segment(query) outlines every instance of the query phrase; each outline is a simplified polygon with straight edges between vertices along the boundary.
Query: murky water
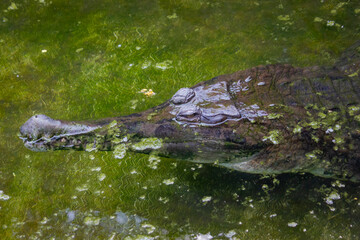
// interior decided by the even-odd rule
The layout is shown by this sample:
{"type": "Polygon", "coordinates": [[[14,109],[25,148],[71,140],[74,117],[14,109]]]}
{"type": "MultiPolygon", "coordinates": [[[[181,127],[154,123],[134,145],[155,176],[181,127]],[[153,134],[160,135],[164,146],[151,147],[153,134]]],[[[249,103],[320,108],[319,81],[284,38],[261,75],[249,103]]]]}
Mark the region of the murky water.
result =
{"type": "Polygon", "coordinates": [[[360,234],[360,184],[315,177],[311,175],[289,174],[274,176],[248,175],[209,165],[202,165],[138,154],[128,153],[123,159],[120,152],[84,152],[66,151],[39,153],[27,150],[17,136],[18,128],[34,113],[43,113],[56,119],[77,120],[96,119],[138,112],[163,102],[171,97],[179,88],[191,86],[215,76],[262,64],[282,62],[300,66],[332,64],[342,51],[360,38],[360,3],[356,1],[223,1],[173,0],[122,1],[100,0],[87,1],[41,0],[1,0],[0,8],[0,239],[7,239],[272,239],[357,239],[360,234]]]}

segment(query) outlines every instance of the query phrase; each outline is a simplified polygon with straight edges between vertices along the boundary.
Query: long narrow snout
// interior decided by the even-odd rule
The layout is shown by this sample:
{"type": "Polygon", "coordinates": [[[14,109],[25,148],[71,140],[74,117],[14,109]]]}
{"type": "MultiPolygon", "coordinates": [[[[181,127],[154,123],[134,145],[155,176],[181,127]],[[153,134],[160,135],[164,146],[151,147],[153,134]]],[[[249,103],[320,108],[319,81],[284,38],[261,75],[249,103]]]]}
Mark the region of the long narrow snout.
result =
{"type": "Polygon", "coordinates": [[[65,130],[61,123],[61,121],[57,120],[55,120],[45,115],[34,115],[28,120],[20,127],[20,132],[21,136],[29,140],[36,140],[42,137],[46,137],[48,138],[52,136],[52,135],[59,134],[63,133],[65,130]]]}
{"type": "Polygon", "coordinates": [[[53,144],[51,143],[61,140],[62,137],[69,136],[73,136],[88,133],[93,131],[102,126],[98,125],[91,125],[81,124],[74,122],[67,122],[53,119],[45,115],[35,115],[25,122],[20,128],[20,137],[24,142],[25,146],[31,150],[36,151],[45,151],[50,149],[53,144]]]}

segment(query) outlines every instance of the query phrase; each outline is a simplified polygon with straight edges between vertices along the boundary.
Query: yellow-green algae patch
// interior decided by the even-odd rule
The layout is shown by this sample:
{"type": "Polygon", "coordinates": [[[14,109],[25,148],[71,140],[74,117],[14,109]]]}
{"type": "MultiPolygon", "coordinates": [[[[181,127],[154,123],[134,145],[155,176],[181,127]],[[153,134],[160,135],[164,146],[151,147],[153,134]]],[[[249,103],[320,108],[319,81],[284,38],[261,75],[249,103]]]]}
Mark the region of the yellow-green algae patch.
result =
{"type": "Polygon", "coordinates": [[[160,149],[163,145],[163,143],[161,139],[157,138],[142,138],[140,142],[136,143],[131,146],[133,150],[141,151],[149,149],[155,149],[153,150],[160,149]]]}
{"type": "Polygon", "coordinates": [[[280,142],[284,139],[283,138],[280,131],[276,130],[273,130],[269,132],[269,136],[264,137],[263,140],[264,141],[268,140],[272,142],[273,144],[277,144],[282,143],[280,142]]]}
{"type": "Polygon", "coordinates": [[[299,133],[301,133],[302,127],[298,125],[294,127],[293,132],[294,134],[299,133]]]}
{"type": "Polygon", "coordinates": [[[276,18],[278,18],[278,20],[283,21],[289,21],[290,20],[290,16],[288,15],[280,15],[276,18]]]}
{"type": "Polygon", "coordinates": [[[87,145],[86,143],[85,151],[90,152],[98,150],[97,149],[96,144],[94,143],[88,143],[87,145]]]}
{"type": "Polygon", "coordinates": [[[150,113],[147,117],[147,120],[150,121],[150,120],[159,113],[156,112],[152,112],[154,113],[150,113]]]}
{"type": "Polygon", "coordinates": [[[319,156],[323,153],[321,150],[314,150],[305,154],[306,158],[310,160],[319,160],[319,156]]]}
{"type": "Polygon", "coordinates": [[[351,106],[347,109],[349,110],[349,114],[350,116],[354,116],[356,114],[360,113],[360,107],[358,106],[351,106]]]}
{"type": "Polygon", "coordinates": [[[279,113],[270,113],[267,117],[267,118],[272,120],[275,119],[279,119],[283,117],[283,114],[279,113]]]}
{"type": "Polygon", "coordinates": [[[120,144],[114,147],[114,149],[113,154],[115,158],[119,159],[123,159],[125,157],[127,149],[127,146],[124,144],[120,144]]]}
{"type": "Polygon", "coordinates": [[[99,225],[101,219],[98,217],[90,216],[88,216],[84,218],[84,224],[90,226],[95,226],[99,225]]]}
{"type": "Polygon", "coordinates": [[[114,120],[107,126],[108,130],[107,128],[107,133],[110,137],[111,136],[118,134],[120,132],[119,128],[118,123],[116,120],[114,120]]]}

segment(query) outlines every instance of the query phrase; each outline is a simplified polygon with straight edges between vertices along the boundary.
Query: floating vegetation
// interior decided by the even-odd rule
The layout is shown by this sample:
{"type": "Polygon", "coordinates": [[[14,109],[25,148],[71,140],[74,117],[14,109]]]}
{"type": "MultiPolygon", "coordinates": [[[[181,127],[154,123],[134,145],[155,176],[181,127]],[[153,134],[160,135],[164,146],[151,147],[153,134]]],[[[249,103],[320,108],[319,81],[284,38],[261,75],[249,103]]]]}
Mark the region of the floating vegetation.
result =
{"type": "Polygon", "coordinates": [[[165,70],[169,68],[172,68],[171,63],[172,65],[172,60],[166,60],[163,62],[157,63],[155,64],[155,68],[162,69],[160,70],[165,70]]]}
{"type": "Polygon", "coordinates": [[[85,49],[82,48],[78,48],[78,50],[77,48],[75,52],[78,53],[79,53],[85,49]]]}
{"type": "Polygon", "coordinates": [[[152,149],[155,150],[161,148],[163,144],[162,143],[162,139],[156,138],[143,138],[139,141],[141,142],[136,143],[131,146],[134,150],[141,151],[148,149],[152,149]]]}
{"type": "Polygon", "coordinates": [[[268,140],[274,144],[278,144],[282,141],[282,137],[280,131],[276,130],[273,130],[269,132],[270,135],[263,138],[263,141],[267,141],[268,140]]]}
{"type": "Polygon", "coordinates": [[[171,14],[173,15],[168,15],[167,18],[170,19],[174,19],[178,18],[177,14],[175,13],[171,14]]]}
{"type": "Polygon", "coordinates": [[[76,187],[76,190],[80,192],[87,191],[89,189],[89,185],[87,184],[83,184],[82,186],[76,187]]]}
{"type": "Polygon", "coordinates": [[[290,227],[296,227],[298,224],[299,223],[293,222],[289,222],[288,225],[290,227]]]}
{"type": "Polygon", "coordinates": [[[159,197],[158,201],[159,200],[161,202],[165,204],[169,202],[169,198],[167,197],[159,197]]]}
{"type": "Polygon", "coordinates": [[[204,203],[210,202],[212,199],[212,197],[210,196],[204,196],[201,201],[204,203]]]}
{"type": "Polygon", "coordinates": [[[99,181],[103,181],[106,177],[107,176],[103,173],[102,173],[98,175],[98,179],[99,181]]]}
{"type": "Polygon", "coordinates": [[[1,189],[0,191],[0,200],[1,200],[5,201],[10,199],[10,196],[9,196],[5,194],[4,193],[1,189]]]}
{"type": "Polygon", "coordinates": [[[332,205],[334,200],[337,200],[341,198],[339,194],[336,192],[332,192],[326,199],[326,203],[330,205],[332,205]]]}
{"type": "Polygon", "coordinates": [[[154,96],[156,93],[151,89],[143,89],[139,91],[139,93],[143,93],[145,96],[150,97],[154,96]]]}
{"type": "Polygon", "coordinates": [[[91,171],[96,171],[97,172],[101,171],[101,167],[94,167],[96,168],[92,168],[91,171]]]}
{"type": "Polygon", "coordinates": [[[319,17],[315,17],[314,20],[314,22],[322,22],[323,20],[323,19],[319,17]]]}
{"type": "Polygon", "coordinates": [[[175,183],[173,182],[175,182],[176,178],[170,178],[172,179],[167,179],[163,180],[163,184],[167,185],[171,185],[175,183]]]}
{"type": "MultiPolygon", "coordinates": [[[[23,120],[36,113],[44,113],[58,119],[85,120],[132,114],[155,106],[171,98],[178,89],[188,87],[216,76],[268,63],[287,63],[297,66],[331,66],[343,50],[360,38],[357,24],[360,11],[358,1],[284,1],[276,3],[272,1],[102,1],[59,1],[49,0],[19,1],[1,1],[0,32],[0,151],[0,239],[85,239],[90,237],[96,239],[259,239],[272,237],[282,239],[357,239],[360,234],[358,224],[360,204],[359,185],[350,182],[325,179],[306,174],[283,174],[276,177],[245,174],[231,171],[215,165],[192,163],[128,152],[125,145],[132,147],[128,137],[113,139],[118,134],[116,121],[108,130],[115,152],[98,152],[96,142],[86,143],[86,153],[61,151],[41,154],[28,151],[15,136],[23,120]]],[[[338,120],[336,114],[319,110],[310,111],[309,121],[287,126],[290,134],[294,132],[296,137],[316,131],[324,131],[325,138],[339,150],[335,153],[341,155],[342,147],[347,147],[346,124],[338,120]]],[[[249,94],[254,87],[262,91],[272,87],[270,83],[264,84],[254,77],[243,76],[239,85],[232,86],[233,92],[249,94]]],[[[163,143],[157,139],[151,139],[134,145],[146,152],[161,147],[163,143]]],[[[282,148],[281,136],[273,132],[266,135],[264,144],[277,144],[275,148],[282,148]]],[[[267,122],[284,121],[288,115],[276,104],[269,112],[285,114],[267,122]]],[[[351,106],[348,110],[351,120],[360,121],[359,106],[351,106]]],[[[312,150],[303,154],[315,161],[322,161],[323,154],[312,150]]],[[[359,71],[347,73],[354,82],[358,77],[359,71]]],[[[314,145],[323,143],[321,139],[317,144],[310,134],[309,139],[314,145]]],[[[149,115],[151,121],[157,118],[149,115]]]]}
{"type": "Polygon", "coordinates": [[[158,156],[154,155],[150,155],[148,160],[149,162],[148,167],[153,168],[151,169],[156,169],[158,168],[158,164],[159,164],[161,160],[158,156]]]}
{"type": "Polygon", "coordinates": [[[278,20],[283,21],[289,21],[290,20],[290,16],[288,15],[280,15],[276,18],[278,18],[278,20]]]}
{"type": "Polygon", "coordinates": [[[144,69],[148,69],[146,68],[150,67],[152,62],[150,61],[146,61],[142,64],[141,68],[144,69]]]}
{"type": "Polygon", "coordinates": [[[127,146],[124,144],[118,144],[120,145],[116,145],[114,148],[113,154],[116,159],[123,159],[125,157],[127,150],[127,146]]]}
{"type": "Polygon", "coordinates": [[[84,224],[88,226],[94,226],[99,225],[100,221],[100,219],[101,218],[97,217],[88,216],[84,218],[84,224]]]}
{"type": "Polygon", "coordinates": [[[322,23],[329,27],[334,27],[334,26],[339,28],[343,28],[344,26],[337,23],[333,20],[324,20],[324,19],[319,17],[315,17],[314,20],[314,22],[321,23],[322,23]]]}
{"type": "Polygon", "coordinates": [[[143,223],[141,226],[141,227],[146,229],[147,233],[150,234],[154,232],[156,228],[157,227],[155,227],[152,225],[147,223],[143,223]]]}
{"type": "Polygon", "coordinates": [[[267,118],[270,119],[279,119],[283,117],[283,114],[279,113],[271,113],[267,115],[267,118]]]}
{"type": "Polygon", "coordinates": [[[11,10],[17,10],[18,8],[19,7],[15,4],[17,3],[11,2],[10,6],[6,9],[11,10]]]}

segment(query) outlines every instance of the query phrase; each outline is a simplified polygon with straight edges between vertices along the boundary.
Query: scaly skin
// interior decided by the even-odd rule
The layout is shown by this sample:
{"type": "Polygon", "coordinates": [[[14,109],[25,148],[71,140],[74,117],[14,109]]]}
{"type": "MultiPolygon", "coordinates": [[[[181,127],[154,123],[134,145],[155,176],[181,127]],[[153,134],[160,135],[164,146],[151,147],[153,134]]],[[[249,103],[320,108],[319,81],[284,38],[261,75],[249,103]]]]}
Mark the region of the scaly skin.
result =
{"type": "Polygon", "coordinates": [[[184,92],[196,92],[195,97],[192,95],[182,102],[173,99],[146,111],[122,117],[79,123],[54,120],[44,115],[33,116],[20,129],[21,137],[29,149],[36,151],[66,149],[132,151],[157,154],[162,156],[203,163],[215,163],[225,167],[245,172],[267,174],[289,172],[308,172],[321,176],[360,181],[360,82],[358,74],[360,70],[360,40],[346,51],[333,67],[314,67],[298,68],[282,64],[260,66],[228,75],[223,75],[198,84],[184,92]]]}

